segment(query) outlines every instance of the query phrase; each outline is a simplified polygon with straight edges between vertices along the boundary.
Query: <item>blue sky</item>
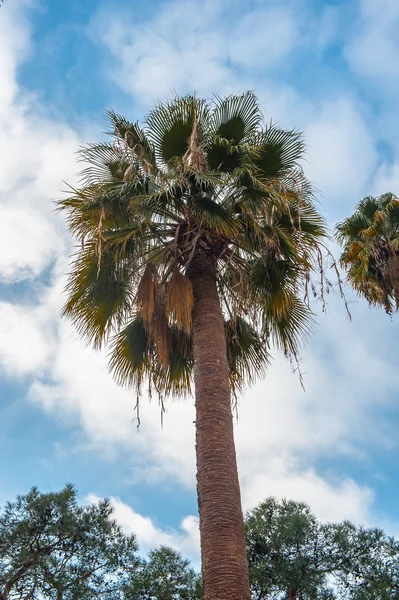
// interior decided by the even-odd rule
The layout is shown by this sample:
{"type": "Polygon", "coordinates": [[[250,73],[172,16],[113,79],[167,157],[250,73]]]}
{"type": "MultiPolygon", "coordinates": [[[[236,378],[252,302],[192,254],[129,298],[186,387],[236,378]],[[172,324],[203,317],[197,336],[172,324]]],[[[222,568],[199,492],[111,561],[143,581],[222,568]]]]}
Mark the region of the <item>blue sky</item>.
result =
{"type": "MultiPolygon", "coordinates": [[[[266,1],[182,0],[156,2],[56,0],[7,0],[0,11],[0,202],[0,451],[2,455],[0,504],[35,485],[44,490],[57,490],[70,481],[76,484],[82,501],[112,495],[117,517],[126,529],[136,533],[143,550],[168,542],[198,561],[192,400],[171,402],[161,431],[159,407],[143,399],[141,432],[134,423],[134,397],[114,385],[106,370],[106,357],[82,346],[70,325],[58,318],[72,244],[61,218],[54,213],[51,201],[61,196],[65,181],[74,184],[78,168],[75,152],[80,144],[101,139],[105,128],[103,109],[111,106],[132,120],[142,120],[154,101],[170,96],[173,90],[208,96],[252,89],[258,96],[267,118],[304,131],[308,146],[306,173],[320,191],[321,209],[331,225],[348,214],[364,195],[399,190],[399,75],[397,70],[399,6],[396,0],[363,0],[320,2],[309,0],[266,1]]],[[[327,315],[319,314],[319,330],[302,354],[306,393],[302,391],[296,376],[277,353],[265,381],[259,383],[240,400],[236,437],[244,508],[249,508],[270,494],[308,501],[320,519],[348,519],[382,526],[399,535],[399,519],[396,511],[399,481],[397,428],[399,418],[398,319],[370,309],[347,290],[354,321],[348,322],[342,302],[333,294],[327,315]]]]}

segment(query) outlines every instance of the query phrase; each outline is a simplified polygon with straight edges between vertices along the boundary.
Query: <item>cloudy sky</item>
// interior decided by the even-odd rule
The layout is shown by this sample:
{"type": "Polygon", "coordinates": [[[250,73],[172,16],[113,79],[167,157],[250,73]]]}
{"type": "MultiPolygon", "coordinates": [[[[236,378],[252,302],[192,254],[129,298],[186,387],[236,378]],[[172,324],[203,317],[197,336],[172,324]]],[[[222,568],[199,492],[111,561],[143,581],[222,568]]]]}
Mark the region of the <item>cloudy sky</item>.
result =
{"type": "MultiPolygon", "coordinates": [[[[174,93],[195,92],[206,97],[251,89],[257,94],[266,116],[284,127],[304,129],[308,147],[306,173],[320,191],[321,210],[331,225],[348,214],[364,195],[399,190],[399,37],[399,3],[395,0],[244,0],[168,0],[148,3],[143,0],[6,0],[0,11],[0,449],[0,504],[35,485],[44,491],[60,489],[66,482],[76,483],[81,501],[113,496],[118,519],[130,531],[136,532],[143,550],[168,542],[196,561],[198,554],[193,437],[193,400],[169,402],[162,431],[158,404],[143,402],[141,431],[134,422],[134,397],[116,387],[106,370],[106,356],[83,347],[70,325],[58,318],[72,244],[61,217],[54,213],[53,200],[62,197],[66,182],[74,184],[78,170],[75,152],[80,144],[102,139],[104,127],[103,108],[112,107],[132,120],[142,120],[153,103],[174,93]]],[[[398,439],[399,411],[399,382],[398,319],[370,309],[347,290],[353,320],[350,324],[341,301],[332,294],[327,315],[319,314],[319,329],[302,355],[306,393],[284,359],[276,354],[268,376],[240,399],[236,437],[244,509],[250,508],[270,494],[308,501],[319,518],[334,520],[346,518],[367,524],[379,524],[398,535],[397,497],[399,492],[398,439]]]]}

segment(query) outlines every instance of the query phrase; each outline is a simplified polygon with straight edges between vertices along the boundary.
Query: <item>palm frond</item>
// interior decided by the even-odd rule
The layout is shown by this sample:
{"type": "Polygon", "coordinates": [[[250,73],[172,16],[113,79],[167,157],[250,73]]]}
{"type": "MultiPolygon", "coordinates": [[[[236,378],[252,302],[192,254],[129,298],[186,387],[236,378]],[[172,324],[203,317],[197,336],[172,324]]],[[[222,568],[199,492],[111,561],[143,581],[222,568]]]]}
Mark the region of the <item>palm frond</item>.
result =
{"type": "Polygon", "coordinates": [[[143,322],[148,326],[153,319],[156,303],[158,291],[157,287],[158,281],[158,276],[154,265],[150,262],[148,262],[138,285],[135,301],[139,310],[143,322]]]}
{"type": "Polygon", "coordinates": [[[299,162],[303,157],[305,150],[305,145],[303,140],[302,133],[295,130],[289,131],[283,130],[271,124],[266,130],[258,135],[256,143],[259,156],[253,160],[264,177],[275,179],[282,176],[291,170],[296,168],[299,162]]]}
{"type": "Polygon", "coordinates": [[[250,91],[240,95],[231,95],[225,98],[215,97],[211,120],[214,133],[219,137],[238,145],[247,140],[251,140],[261,123],[263,118],[255,95],[250,91]]]}
{"type": "Polygon", "coordinates": [[[232,218],[225,209],[211,198],[205,196],[195,195],[190,201],[189,207],[192,211],[197,221],[200,225],[204,225],[212,231],[226,238],[233,238],[240,232],[240,223],[232,218]]]}
{"type": "Polygon", "coordinates": [[[399,308],[399,280],[397,268],[399,241],[399,201],[393,193],[387,193],[377,198],[371,197],[364,198],[356,207],[354,214],[343,221],[336,226],[336,236],[342,247],[340,262],[347,272],[347,278],[352,287],[372,305],[382,306],[389,314],[399,308]]]}
{"type": "Polygon", "coordinates": [[[113,129],[112,133],[116,135],[120,140],[124,142],[131,152],[131,162],[137,161],[144,172],[150,175],[156,175],[158,171],[156,160],[155,152],[143,129],[139,127],[138,123],[134,123],[130,122],[124,117],[115,113],[111,108],[106,113],[111,123],[113,129]]]}
{"type": "Polygon", "coordinates": [[[235,316],[225,322],[225,329],[227,353],[232,387],[237,392],[242,390],[245,384],[251,384],[258,378],[262,377],[270,361],[270,357],[267,348],[267,339],[262,337],[259,333],[258,329],[241,317],[235,316]]]}
{"type": "Polygon", "coordinates": [[[99,143],[95,144],[89,144],[79,149],[79,160],[90,165],[81,171],[81,183],[84,187],[92,185],[110,183],[117,183],[123,181],[126,173],[130,166],[130,161],[121,147],[114,144],[106,143],[99,143]]]}
{"type": "Polygon", "coordinates": [[[234,173],[235,170],[243,165],[243,161],[245,157],[245,149],[240,145],[236,145],[229,140],[218,136],[213,136],[211,141],[208,146],[206,151],[207,161],[210,169],[224,173],[234,173]]]}
{"type": "Polygon", "coordinates": [[[169,318],[170,322],[175,323],[177,327],[189,334],[191,331],[191,326],[192,310],[194,302],[192,285],[188,278],[175,268],[167,285],[166,298],[166,311],[169,318]]]}
{"type": "Polygon", "coordinates": [[[146,120],[147,128],[147,136],[154,148],[156,156],[162,161],[167,164],[176,157],[183,158],[189,148],[190,137],[193,130],[194,121],[206,122],[208,111],[206,102],[198,99],[194,96],[189,95],[184,97],[178,97],[171,101],[159,104],[156,108],[152,110],[146,120]]]}
{"type": "Polygon", "coordinates": [[[152,355],[152,344],[142,320],[140,316],[136,315],[127,326],[120,330],[112,341],[111,346],[109,365],[109,369],[118,384],[128,387],[135,387],[139,392],[146,378],[150,375],[153,362],[152,355]]]}
{"type": "Polygon", "coordinates": [[[287,299],[288,301],[284,311],[276,312],[269,304],[270,313],[266,309],[263,314],[263,321],[265,330],[269,333],[271,339],[275,346],[283,351],[285,355],[297,359],[301,345],[307,341],[314,330],[315,324],[314,314],[304,302],[294,294],[289,294],[287,299]]]}
{"type": "Polygon", "coordinates": [[[114,254],[110,251],[104,251],[101,256],[101,266],[99,267],[98,249],[93,241],[84,247],[77,255],[72,265],[72,270],[66,288],[68,299],[62,311],[62,315],[71,319],[80,334],[89,342],[98,348],[109,335],[123,323],[131,308],[133,298],[132,279],[132,265],[126,261],[116,262],[114,254]]]}

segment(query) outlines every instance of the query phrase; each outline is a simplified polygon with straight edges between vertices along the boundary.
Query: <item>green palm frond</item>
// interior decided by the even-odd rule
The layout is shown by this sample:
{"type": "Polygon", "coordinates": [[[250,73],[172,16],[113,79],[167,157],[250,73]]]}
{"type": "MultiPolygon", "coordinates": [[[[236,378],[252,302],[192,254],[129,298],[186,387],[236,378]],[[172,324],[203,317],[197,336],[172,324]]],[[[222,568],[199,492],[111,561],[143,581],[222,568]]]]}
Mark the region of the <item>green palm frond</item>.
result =
{"type": "Polygon", "coordinates": [[[150,175],[156,175],[158,171],[154,149],[147,138],[143,129],[139,127],[138,123],[131,123],[122,116],[117,114],[111,109],[105,112],[113,128],[113,133],[124,143],[131,152],[124,152],[133,164],[135,162],[143,168],[144,172],[150,175]]]}
{"type": "Polygon", "coordinates": [[[225,329],[228,361],[230,369],[230,376],[233,389],[237,392],[241,391],[246,382],[253,382],[257,379],[262,377],[270,361],[270,357],[268,352],[266,339],[261,336],[256,328],[241,317],[235,316],[225,322],[225,329]]]}
{"type": "Polygon", "coordinates": [[[79,157],[80,161],[90,165],[81,172],[81,182],[84,187],[97,184],[116,183],[123,181],[126,173],[130,166],[130,161],[121,147],[114,144],[103,143],[97,144],[90,144],[84,147],[79,150],[79,157]]]}
{"type": "Polygon", "coordinates": [[[271,309],[269,313],[265,310],[263,314],[264,327],[268,332],[274,344],[283,351],[285,355],[297,359],[301,346],[306,343],[314,331],[315,323],[314,315],[305,302],[293,294],[288,294],[284,311],[276,311],[269,305],[265,307],[271,309]]]}
{"type": "Polygon", "coordinates": [[[258,167],[263,176],[274,179],[278,177],[282,177],[284,174],[297,167],[298,163],[303,156],[305,151],[305,147],[301,132],[295,130],[291,131],[282,130],[271,124],[264,132],[259,135],[256,144],[258,148],[259,157],[255,158],[254,162],[258,167]]]}
{"type": "Polygon", "coordinates": [[[247,92],[241,95],[232,95],[225,98],[216,97],[214,101],[214,108],[211,119],[213,132],[219,137],[229,141],[236,146],[245,141],[252,141],[254,135],[257,131],[263,119],[256,96],[251,92],[247,92]]]}
{"type": "Polygon", "coordinates": [[[242,146],[233,144],[230,140],[216,136],[214,136],[211,143],[208,146],[206,154],[208,164],[210,169],[224,173],[234,173],[236,169],[242,167],[245,156],[245,152],[242,146]]]}
{"type": "Polygon", "coordinates": [[[197,195],[193,197],[190,202],[190,207],[199,225],[203,225],[220,235],[229,238],[236,236],[240,230],[240,223],[236,220],[234,220],[222,206],[211,198],[197,195]]]}
{"type": "Polygon", "coordinates": [[[151,375],[154,350],[149,336],[144,325],[143,321],[140,316],[135,316],[126,327],[123,328],[114,338],[111,345],[109,368],[115,379],[118,384],[128,387],[133,387],[139,390],[144,381],[146,376],[151,375]]]}
{"type": "Polygon", "coordinates": [[[147,129],[147,136],[153,146],[156,156],[162,161],[167,164],[175,158],[183,158],[187,151],[189,146],[189,141],[193,128],[195,120],[206,121],[208,110],[205,101],[199,100],[193,96],[187,96],[185,97],[178,97],[169,102],[161,103],[154,109],[150,113],[146,121],[147,129]]]}
{"type": "Polygon", "coordinates": [[[63,308],[62,315],[71,319],[81,336],[96,347],[100,347],[103,341],[107,339],[110,333],[121,326],[129,314],[133,303],[134,267],[129,261],[116,262],[115,255],[112,251],[103,251],[100,262],[96,244],[92,242],[84,247],[77,255],[73,263],[67,286],[68,294],[68,300],[63,308]]]}

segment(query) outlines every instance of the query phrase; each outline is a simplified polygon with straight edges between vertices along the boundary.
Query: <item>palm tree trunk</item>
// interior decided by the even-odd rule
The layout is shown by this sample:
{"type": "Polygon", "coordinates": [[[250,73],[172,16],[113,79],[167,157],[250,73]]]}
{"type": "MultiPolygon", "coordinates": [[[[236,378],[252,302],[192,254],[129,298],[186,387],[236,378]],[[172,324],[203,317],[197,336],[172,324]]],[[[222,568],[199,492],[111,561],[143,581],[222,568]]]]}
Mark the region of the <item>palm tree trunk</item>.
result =
{"type": "Polygon", "coordinates": [[[193,285],[194,301],[192,329],[193,338],[194,372],[196,399],[196,435],[197,485],[200,526],[203,590],[203,600],[246,600],[250,598],[250,592],[243,519],[234,441],[227,356],[223,317],[216,285],[216,259],[211,253],[200,249],[190,264],[187,274],[193,285]]]}

